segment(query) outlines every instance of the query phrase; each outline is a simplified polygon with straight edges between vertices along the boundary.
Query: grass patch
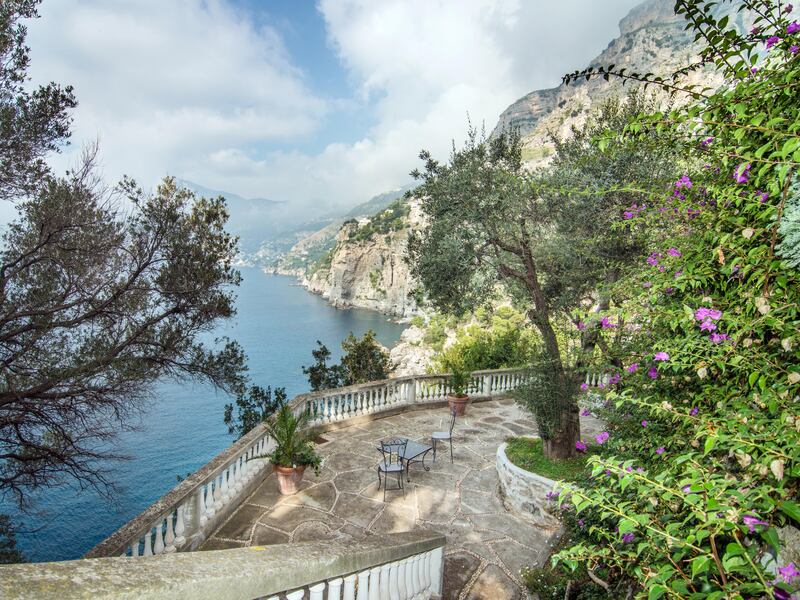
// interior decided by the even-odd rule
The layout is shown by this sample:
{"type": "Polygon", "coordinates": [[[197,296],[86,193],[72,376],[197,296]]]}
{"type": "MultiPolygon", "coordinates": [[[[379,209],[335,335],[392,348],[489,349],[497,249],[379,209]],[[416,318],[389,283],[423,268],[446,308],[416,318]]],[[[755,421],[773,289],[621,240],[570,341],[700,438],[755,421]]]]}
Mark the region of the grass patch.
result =
{"type": "Polygon", "coordinates": [[[506,454],[508,458],[514,465],[547,478],[557,480],[574,481],[584,470],[588,458],[586,454],[580,455],[574,458],[562,461],[552,461],[544,456],[542,450],[542,443],[541,439],[519,438],[509,438],[507,441],[506,454]]]}

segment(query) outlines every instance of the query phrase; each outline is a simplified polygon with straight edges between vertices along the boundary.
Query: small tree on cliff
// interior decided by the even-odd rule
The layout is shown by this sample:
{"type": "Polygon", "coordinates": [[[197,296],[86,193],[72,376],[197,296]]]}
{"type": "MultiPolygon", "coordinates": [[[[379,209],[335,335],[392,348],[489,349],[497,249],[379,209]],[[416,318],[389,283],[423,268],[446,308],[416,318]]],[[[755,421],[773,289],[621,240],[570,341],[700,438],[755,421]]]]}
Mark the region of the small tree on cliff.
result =
{"type": "Polygon", "coordinates": [[[317,348],[311,352],[315,360],[314,364],[308,367],[302,366],[303,373],[307,375],[312,392],[316,391],[384,379],[388,377],[389,367],[389,358],[386,351],[377,340],[375,332],[369,329],[361,338],[357,338],[351,331],[341,344],[343,355],[339,364],[328,365],[328,361],[331,357],[331,352],[321,341],[317,341],[317,348]]]}

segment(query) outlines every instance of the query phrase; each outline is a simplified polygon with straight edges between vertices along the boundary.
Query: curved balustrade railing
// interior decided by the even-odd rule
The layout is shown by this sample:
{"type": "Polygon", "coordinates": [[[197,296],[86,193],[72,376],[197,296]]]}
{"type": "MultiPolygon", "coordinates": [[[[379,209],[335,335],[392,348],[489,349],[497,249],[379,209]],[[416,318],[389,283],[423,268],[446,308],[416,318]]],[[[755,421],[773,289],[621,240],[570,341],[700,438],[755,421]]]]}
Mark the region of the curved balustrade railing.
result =
{"type": "MultiPolygon", "coordinates": [[[[258,426],[217,456],[132,520],[87,553],[86,557],[123,556],[147,556],[196,549],[261,481],[267,472],[268,462],[261,457],[272,449],[264,426],[258,426]]],[[[308,410],[311,416],[311,426],[325,429],[351,419],[443,402],[451,391],[446,374],[403,377],[299,395],[289,403],[296,413],[308,410]]],[[[512,391],[527,379],[523,368],[473,372],[468,390],[473,400],[486,399],[512,391]]]]}

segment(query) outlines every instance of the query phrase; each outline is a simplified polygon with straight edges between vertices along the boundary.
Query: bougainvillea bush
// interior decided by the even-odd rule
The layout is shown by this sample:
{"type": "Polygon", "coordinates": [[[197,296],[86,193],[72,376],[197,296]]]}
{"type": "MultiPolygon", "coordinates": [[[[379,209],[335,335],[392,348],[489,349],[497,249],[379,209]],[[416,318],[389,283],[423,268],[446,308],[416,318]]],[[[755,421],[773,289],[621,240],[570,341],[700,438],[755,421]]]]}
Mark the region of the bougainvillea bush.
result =
{"type": "MultiPolygon", "coordinates": [[[[581,485],[565,485],[559,501],[569,504],[582,525],[574,543],[553,557],[559,568],[587,572],[619,597],[668,598],[800,598],[800,565],[785,546],[786,532],[800,525],[800,277],[796,264],[783,257],[797,254],[781,226],[787,206],[796,205],[800,141],[800,27],[789,4],[767,0],[710,1],[680,0],[675,9],[706,45],[701,64],[724,74],[726,84],[718,90],[685,89],[691,101],[668,113],[642,116],[598,143],[632,143],[656,130],[684,149],[686,171],[677,173],[670,188],[651,189],[646,182],[629,182],[649,194],[650,201],[620,213],[618,226],[645,230],[651,245],[635,273],[611,294],[616,300],[606,316],[620,328],[599,328],[601,335],[614,338],[607,364],[613,369],[604,385],[606,432],[578,443],[600,445],[603,451],[590,459],[591,476],[581,485]]],[[[575,75],[618,77],[665,87],[680,94],[680,79],[666,81],[609,67],[575,75]]]]}

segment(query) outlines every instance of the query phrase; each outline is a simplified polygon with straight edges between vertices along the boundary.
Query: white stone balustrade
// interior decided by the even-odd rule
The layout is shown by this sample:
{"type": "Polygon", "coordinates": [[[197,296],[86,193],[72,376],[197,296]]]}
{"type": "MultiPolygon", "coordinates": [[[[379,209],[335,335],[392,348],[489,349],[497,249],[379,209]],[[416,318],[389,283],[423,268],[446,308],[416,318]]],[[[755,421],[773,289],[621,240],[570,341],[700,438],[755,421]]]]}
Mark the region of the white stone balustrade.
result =
{"type": "Polygon", "coordinates": [[[424,600],[441,597],[445,538],[439,534],[420,530],[382,536],[375,535],[357,543],[331,540],[217,551],[185,553],[164,553],[146,560],[133,561],[119,557],[96,558],[71,561],[0,566],[0,596],[5,600],[32,598],[39,600],[69,600],[88,597],[98,600],[126,598],[141,600],[172,598],[251,600],[305,599],[314,600],[424,600]]]}
{"type": "MultiPolygon", "coordinates": [[[[260,426],[251,431],[148,508],[137,517],[87,553],[86,557],[117,556],[148,556],[196,549],[205,539],[269,473],[267,460],[258,457],[268,454],[271,444],[264,427],[260,426]]],[[[447,373],[404,377],[299,395],[289,403],[296,415],[307,410],[311,417],[310,426],[325,429],[350,420],[437,403],[444,403],[451,390],[447,373]]],[[[468,392],[474,400],[486,399],[512,391],[527,379],[523,368],[472,372],[468,392]]]]}

